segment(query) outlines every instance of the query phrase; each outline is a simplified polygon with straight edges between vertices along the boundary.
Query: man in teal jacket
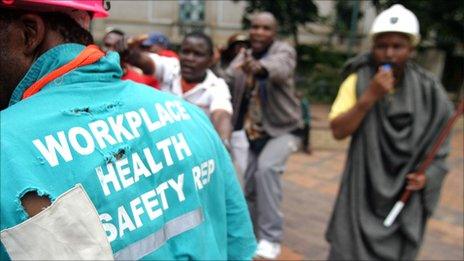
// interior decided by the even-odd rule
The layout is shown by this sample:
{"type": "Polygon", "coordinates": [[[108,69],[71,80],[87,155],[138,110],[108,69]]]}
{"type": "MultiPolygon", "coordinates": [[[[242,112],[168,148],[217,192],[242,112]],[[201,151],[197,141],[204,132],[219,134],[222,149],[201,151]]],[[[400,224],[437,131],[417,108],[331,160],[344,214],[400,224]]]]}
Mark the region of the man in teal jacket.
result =
{"type": "Polygon", "coordinates": [[[1,225],[2,259],[157,259],[251,259],[256,247],[248,211],[228,154],[210,122],[200,109],[173,96],[130,81],[122,81],[118,55],[113,52],[105,54],[92,44],[92,38],[86,29],[91,17],[108,15],[101,5],[103,1],[68,1],[0,0],[0,34],[1,142],[0,164],[1,184],[1,225]]]}

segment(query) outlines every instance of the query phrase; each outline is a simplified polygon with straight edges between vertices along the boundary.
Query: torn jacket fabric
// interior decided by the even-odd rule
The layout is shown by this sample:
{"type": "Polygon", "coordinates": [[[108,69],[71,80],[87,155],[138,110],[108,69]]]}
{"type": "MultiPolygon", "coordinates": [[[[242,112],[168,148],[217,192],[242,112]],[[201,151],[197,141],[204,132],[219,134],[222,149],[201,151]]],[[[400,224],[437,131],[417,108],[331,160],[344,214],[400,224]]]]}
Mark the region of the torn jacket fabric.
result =
{"type": "MultiPolygon", "coordinates": [[[[177,259],[252,259],[256,245],[246,204],[227,152],[206,115],[197,107],[169,94],[129,81],[122,81],[118,54],[110,51],[96,63],[78,68],[47,84],[41,91],[29,98],[20,100],[26,88],[41,78],[75,58],[86,47],[78,44],[63,44],[49,50],[38,58],[13,92],[9,107],[1,112],[1,151],[0,156],[1,230],[11,228],[26,221],[28,217],[20,202],[21,196],[28,191],[36,191],[40,195],[46,195],[53,201],[80,182],[96,209],[115,258],[172,260],[177,259]]],[[[2,260],[9,257],[2,244],[2,260]]]]}

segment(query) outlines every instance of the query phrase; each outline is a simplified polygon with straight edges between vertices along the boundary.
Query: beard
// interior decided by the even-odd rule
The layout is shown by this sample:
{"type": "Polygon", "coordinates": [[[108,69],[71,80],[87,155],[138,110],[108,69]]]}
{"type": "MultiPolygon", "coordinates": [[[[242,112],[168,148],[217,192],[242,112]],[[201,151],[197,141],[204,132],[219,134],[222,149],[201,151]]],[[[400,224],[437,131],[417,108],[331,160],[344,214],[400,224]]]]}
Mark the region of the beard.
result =
{"type": "Polygon", "coordinates": [[[9,99],[11,95],[11,91],[9,91],[11,88],[11,84],[8,79],[7,67],[8,65],[5,59],[7,55],[7,52],[5,44],[6,39],[5,39],[3,34],[1,32],[0,35],[0,87],[0,110],[1,110],[5,109],[8,105],[9,99]]]}
{"type": "Polygon", "coordinates": [[[11,47],[9,35],[0,28],[0,110],[5,109],[8,105],[13,91],[28,70],[24,67],[25,63],[20,60],[11,47]]]}

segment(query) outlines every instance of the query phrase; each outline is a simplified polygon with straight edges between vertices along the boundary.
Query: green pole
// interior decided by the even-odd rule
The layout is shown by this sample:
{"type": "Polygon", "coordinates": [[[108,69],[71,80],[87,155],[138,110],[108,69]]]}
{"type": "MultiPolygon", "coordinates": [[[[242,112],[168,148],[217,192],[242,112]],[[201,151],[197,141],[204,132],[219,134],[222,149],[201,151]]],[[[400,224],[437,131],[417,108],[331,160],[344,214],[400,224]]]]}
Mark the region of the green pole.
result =
{"type": "Polygon", "coordinates": [[[357,26],[359,10],[359,0],[352,1],[353,3],[353,5],[351,17],[350,32],[348,50],[348,55],[351,56],[352,54],[352,50],[357,32],[357,26]]]}

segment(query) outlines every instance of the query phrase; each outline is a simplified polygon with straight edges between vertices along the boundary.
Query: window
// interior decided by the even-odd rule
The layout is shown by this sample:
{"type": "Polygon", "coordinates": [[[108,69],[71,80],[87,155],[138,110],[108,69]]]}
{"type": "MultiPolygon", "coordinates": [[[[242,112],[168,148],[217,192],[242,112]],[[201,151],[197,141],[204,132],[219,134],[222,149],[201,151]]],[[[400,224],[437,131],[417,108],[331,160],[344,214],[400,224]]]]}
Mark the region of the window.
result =
{"type": "Polygon", "coordinates": [[[181,33],[185,34],[186,33],[197,30],[202,31],[205,25],[205,0],[179,0],[179,14],[181,33]]]}

